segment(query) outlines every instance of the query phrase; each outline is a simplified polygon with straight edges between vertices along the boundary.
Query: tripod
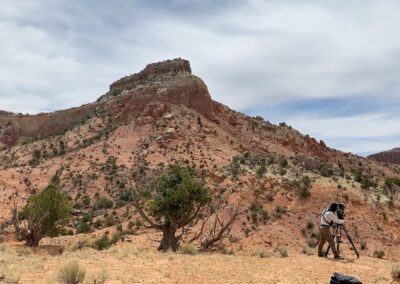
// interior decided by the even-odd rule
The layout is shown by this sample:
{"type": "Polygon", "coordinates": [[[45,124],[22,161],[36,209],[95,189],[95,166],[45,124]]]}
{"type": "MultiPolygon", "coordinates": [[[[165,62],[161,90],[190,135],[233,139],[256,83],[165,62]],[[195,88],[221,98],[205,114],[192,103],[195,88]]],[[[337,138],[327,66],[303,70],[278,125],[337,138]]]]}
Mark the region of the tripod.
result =
{"type": "MultiPolygon", "coordinates": [[[[345,225],[341,224],[337,224],[334,226],[333,233],[333,237],[336,243],[338,253],[339,251],[340,253],[340,247],[339,249],[340,243],[342,243],[343,242],[341,238],[342,238],[342,232],[346,236],[349,242],[354,250],[357,257],[358,258],[359,258],[359,254],[358,251],[355,246],[353,241],[346,228],[345,225]]],[[[331,249],[330,245],[329,245],[325,255],[326,257],[328,254],[330,249],[331,249]]]]}

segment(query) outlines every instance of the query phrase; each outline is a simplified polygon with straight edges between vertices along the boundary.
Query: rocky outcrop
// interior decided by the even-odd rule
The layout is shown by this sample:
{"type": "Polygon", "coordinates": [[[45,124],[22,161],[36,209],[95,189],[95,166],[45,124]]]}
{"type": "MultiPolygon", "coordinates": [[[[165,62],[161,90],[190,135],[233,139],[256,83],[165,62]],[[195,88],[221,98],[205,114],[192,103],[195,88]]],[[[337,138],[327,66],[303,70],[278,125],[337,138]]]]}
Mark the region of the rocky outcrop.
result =
{"type": "Polygon", "coordinates": [[[8,123],[6,126],[0,127],[0,142],[7,146],[11,146],[14,145],[17,139],[17,136],[16,131],[12,123],[8,123]]]}
{"type": "Polygon", "coordinates": [[[164,113],[159,110],[166,109],[159,104],[181,104],[186,106],[195,110],[200,114],[210,119],[214,118],[213,102],[207,88],[206,84],[199,78],[191,74],[190,64],[187,60],[179,59],[150,64],[144,70],[136,74],[125,77],[111,84],[109,92],[98,100],[98,105],[97,112],[102,113],[106,112],[115,120],[126,120],[144,113],[143,112],[149,104],[157,106],[153,118],[159,118],[164,113]]]}
{"type": "Polygon", "coordinates": [[[35,115],[19,115],[15,114],[11,115],[0,115],[0,142],[8,146],[11,146],[18,142],[21,138],[40,138],[64,131],[80,122],[84,119],[93,115],[95,106],[93,104],[83,105],[83,106],[66,110],[49,113],[42,113],[35,115]]]}
{"type": "Polygon", "coordinates": [[[169,60],[157,63],[153,63],[146,66],[145,69],[138,73],[124,77],[115,82],[110,85],[110,91],[120,90],[128,88],[133,86],[137,83],[142,81],[151,79],[159,75],[164,74],[171,73],[175,74],[185,72],[191,73],[190,63],[186,60],[178,58],[179,59],[169,60]]]}
{"type": "Polygon", "coordinates": [[[162,116],[166,110],[167,104],[181,104],[193,109],[202,115],[210,119],[214,119],[214,104],[210,96],[206,85],[201,79],[191,74],[190,62],[182,59],[175,59],[147,65],[143,71],[123,78],[111,84],[109,92],[101,97],[94,103],[71,109],[50,113],[43,113],[35,115],[23,115],[0,112],[0,142],[10,147],[24,138],[39,138],[64,131],[80,122],[84,119],[93,116],[108,116],[114,123],[140,118],[142,122],[150,122],[162,116]]]}
{"type": "Polygon", "coordinates": [[[399,164],[400,166],[400,148],[394,148],[394,149],[387,151],[382,152],[368,156],[368,158],[374,159],[375,160],[379,162],[395,164],[399,164]]]}

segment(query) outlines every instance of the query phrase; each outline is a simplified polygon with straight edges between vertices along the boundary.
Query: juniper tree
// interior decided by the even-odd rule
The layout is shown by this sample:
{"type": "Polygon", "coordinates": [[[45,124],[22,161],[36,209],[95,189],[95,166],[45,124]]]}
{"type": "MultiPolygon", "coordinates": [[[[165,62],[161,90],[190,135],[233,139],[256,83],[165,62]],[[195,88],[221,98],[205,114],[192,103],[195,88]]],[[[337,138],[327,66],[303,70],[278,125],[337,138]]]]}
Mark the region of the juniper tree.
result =
{"type": "Polygon", "coordinates": [[[178,247],[181,236],[177,236],[177,231],[182,228],[189,225],[193,220],[197,218],[201,210],[209,204],[211,200],[210,194],[205,186],[195,177],[192,169],[177,164],[173,164],[168,166],[165,170],[154,175],[149,175],[144,181],[143,179],[136,193],[134,204],[138,212],[144,220],[152,227],[159,230],[163,233],[159,248],[160,250],[165,251],[171,250],[176,251],[178,247]]]}
{"type": "Polygon", "coordinates": [[[30,196],[24,208],[19,212],[17,212],[16,204],[14,205],[13,212],[13,222],[17,233],[21,239],[25,240],[27,245],[32,247],[37,246],[42,238],[46,236],[54,237],[58,235],[63,227],[69,222],[72,212],[70,203],[66,195],[51,184],[41,192],[37,194],[30,196]],[[22,222],[23,226],[21,228],[19,220],[25,220],[22,222]]]}

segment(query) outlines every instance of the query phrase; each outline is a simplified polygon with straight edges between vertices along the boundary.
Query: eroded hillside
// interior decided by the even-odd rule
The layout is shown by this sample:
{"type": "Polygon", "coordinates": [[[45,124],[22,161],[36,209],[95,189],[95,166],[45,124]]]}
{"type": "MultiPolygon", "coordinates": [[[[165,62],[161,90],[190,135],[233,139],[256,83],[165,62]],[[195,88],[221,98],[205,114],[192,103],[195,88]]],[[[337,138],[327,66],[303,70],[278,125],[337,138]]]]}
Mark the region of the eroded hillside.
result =
{"type": "Polygon", "coordinates": [[[384,250],[386,257],[400,259],[400,218],[399,187],[400,169],[395,166],[385,166],[376,162],[328,148],[325,144],[302,134],[285,124],[275,125],[259,117],[249,117],[212,100],[205,83],[191,73],[188,61],[178,59],[150,65],[142,72],[124,78],[111,85],[110,91],[94,103],[73,109],[54,113],[29,116],[0,113],[2,151],[0,153],[0,217],[6,227],[14,199],[22,206],[30,195],[41,190],[52,182],[69,194],[75,208],[74,219],[67,234],[89,233],[121,224],[133,224],[146,234],[152,234],[151,230],[140,229],[143,223],[131,205],[131,191],[135,189],[135,176],[141,166],[159,167],[176,162],[192,166],[208,187],[219,204],[234,206],[241,202],[243,213],[235,223],[231,238],[225,242],[225,249],[240,253],[261,247],[273,250],[280,244],[298,252],[305,244],[314,248],[318,238],[318,213],[329,203],[338,199],[347,204],[347,226],[363,255],[371,255],[377,250],[384,250]]]}

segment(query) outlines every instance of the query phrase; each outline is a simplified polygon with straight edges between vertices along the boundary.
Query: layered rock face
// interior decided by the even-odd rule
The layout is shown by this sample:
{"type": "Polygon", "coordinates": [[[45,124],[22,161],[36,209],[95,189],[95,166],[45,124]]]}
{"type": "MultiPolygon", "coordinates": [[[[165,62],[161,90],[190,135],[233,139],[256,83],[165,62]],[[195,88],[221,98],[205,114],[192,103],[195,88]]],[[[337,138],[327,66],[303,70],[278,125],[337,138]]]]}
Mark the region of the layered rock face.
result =
{"type": "Polygon", "coordinates": [[[39,138],[61,132],[77,124],[87,117],[96,116],[108,116],[116,123],[141,116],[142,120],[150,121],[159,117],[165,112],[167,104],[182,104],[195,110],[209,119],[213,119],[213,102],[208,92],[207,86],[201,79],[191,74],[190,64],[187,60],[175,59],[147,65],[143,71],[123,78],[111,84],[109,92],[101,97],[94,103],[71,109],[50,113],[45,113],[34,115],[19,115],[6,112],[0,112],[0,142],[10,147],[14,145],[25,138],[39,138]]]}
{"type": "Polygon", "coordinates": [[[191,70],[189,61],[181,59],[175,59],[173,60],[169,60],[157,63],[153,63],[146,66],[145,69],[138,73],[124,77],[113,83],[110,87],[110,91],[118,89],[124,89],[133,85],[138,82],[143,80],[147,80],[155,77],[156,76],[164,74],[171,73],[178,74],[176,73],[186,72],[191,73],[191,70]]]}
{"type": "Polygon", "coordinates": [[[99,99],[98,113],[107,112],[115,120],[124,120],[144,114],[155,119],[159,118],[163,113],[166,104],[181,104],[193,109],[207,118],[212,119],[214,113],[213,106],[213,102],[205,84],[201,79],[191,74],[190,63],[186,60],[180,59],[176,59],[147,65],[143,71],[123,78],[110,85],[110,91],[105,95],[99,99]]]}
{"type": "Polygon", "coordinates": [[[35,115],[20,115],[16,114],[6,115],[0,115],[0,142],[8,146],[12,146],[22,139],[27,138],[40,138],[63,131],[82,121],[84,119],[94,114],[94,104],[89,104],[80,107],[51,113],[43,113],[35,115]]]}
{"type": "Polygon", "coordinates": [[[400,148],[395,148],[389,151],[386,151],[368,156],[368,158],[374,159],[374,160],[385,163],[400,164],[400,148]]]}

